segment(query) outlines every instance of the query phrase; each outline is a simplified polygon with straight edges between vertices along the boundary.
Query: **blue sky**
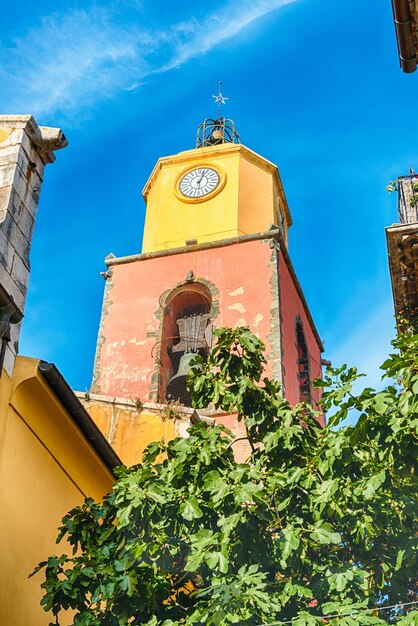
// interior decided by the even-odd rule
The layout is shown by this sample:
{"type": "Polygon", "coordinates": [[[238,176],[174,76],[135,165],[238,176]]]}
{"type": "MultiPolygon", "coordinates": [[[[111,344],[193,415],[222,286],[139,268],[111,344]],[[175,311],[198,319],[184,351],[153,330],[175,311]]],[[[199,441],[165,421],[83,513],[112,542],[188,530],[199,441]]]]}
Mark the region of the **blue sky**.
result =
{"type": "Polygon", "coordinates": [[[71,143],[46,170],[31,256],[32,272],[20,347],[21,353],[55,362],[75,389],[86,390],[90,383],[104,284],[100,274],[106,254],[128,255],[140,251],[144,212],[141,190],[158,157],[193,147],[197,124],[217,112],[212,99],[220,79],[228,100],[223,113],[235,120],[243,143],[278,164],[294,221],[290,234],[289,251],[326,349],[325,356],[337,364],[347,362],[369,372],[371,385],[380,380],[378,365],[384,360],[393,332],[393,314],[384,227],[397,221],[396,200],[385,192],[386,181],[417,167],[418,129],[416,123],[417,75],[404,75],[399,68],[390,0],[357,0],[336,4],[334,0],[216,0],[209,3],[185,1],[174,3],[161,0],[123,0],[97,3],[44,1],[7,3],[2,9],[0,54],[1,108],[4,113],[33,114],[40,125],[61,126],[71,143]]]}

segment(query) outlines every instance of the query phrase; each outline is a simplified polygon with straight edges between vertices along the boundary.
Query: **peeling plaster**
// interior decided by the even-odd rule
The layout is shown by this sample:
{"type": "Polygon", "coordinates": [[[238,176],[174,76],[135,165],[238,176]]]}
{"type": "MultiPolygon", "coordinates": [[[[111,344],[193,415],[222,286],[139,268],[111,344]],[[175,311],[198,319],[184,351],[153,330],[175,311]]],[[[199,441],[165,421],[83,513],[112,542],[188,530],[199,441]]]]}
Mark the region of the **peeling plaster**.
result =
{"type": "Polygon", "coordinates": [[[236,289],[232,291],[229,291],[228,294],[229,296],[234,297],[238,295],[242,295],[244,292],[244,288],[245,287],[241,286],[236,289]]]}
{"type": "Polygon", "coordinates": [[[264,318],[263,314],[259,313],[254,317],[254,319],[253,326],[256,327],[262,322],[264,318]]]}
{"type": "Polygon", "coordinates": [[[235,310],[241,313],[245,313],[246,311],[246,309],[242,303],[236,303],[227,307],[230,310],[235,310]]]}
{"type": "Polygon", "coordinates": [[[112,413],[108,438],[109,443],[112,445],[114,442],[116,436],[118,419],[118,414],[117,407],[113,403],[112,413]]]}

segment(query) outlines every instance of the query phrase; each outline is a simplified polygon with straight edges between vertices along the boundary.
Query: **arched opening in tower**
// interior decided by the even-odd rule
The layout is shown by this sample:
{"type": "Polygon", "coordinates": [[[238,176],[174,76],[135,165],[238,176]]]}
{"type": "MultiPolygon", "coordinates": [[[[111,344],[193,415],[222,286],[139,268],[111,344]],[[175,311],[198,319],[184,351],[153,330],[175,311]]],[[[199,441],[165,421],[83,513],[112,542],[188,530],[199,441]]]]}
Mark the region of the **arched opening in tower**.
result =
{"type": "Polygon", "coordinates": [[[206,359],[210,348],[212,332],[211,317],[212,299],[209,289],[204,285],[197,283],[193,283],[174,290],[166,301],[163,314],[160,375],[159,380],[159,402],[178,402],[185,406],[191,406],[191,394],[187,387],[187,375],[190,369],[190,362],[197,354],[206,359]]]}

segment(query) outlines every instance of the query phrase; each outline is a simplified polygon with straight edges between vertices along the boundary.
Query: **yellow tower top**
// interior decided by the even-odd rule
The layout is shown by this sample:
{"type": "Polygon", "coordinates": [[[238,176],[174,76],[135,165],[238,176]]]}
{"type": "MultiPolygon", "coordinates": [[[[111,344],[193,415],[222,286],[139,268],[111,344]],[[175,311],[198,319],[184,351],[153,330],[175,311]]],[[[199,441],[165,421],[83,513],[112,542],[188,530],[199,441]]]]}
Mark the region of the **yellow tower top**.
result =
{"type": "Polygon", "coordinates": [[[198,132],[197,148],[172,156],[160,158],[143,190],[143,196],[146,203],[146,216],[142,249],[143,253],[183,247],[191,243],[212,242],[265,231],[274,223],[282,228],[284,238],[287,243],[287,232],[292,222],[277,166],[240,143],[233,143],[239,139],[232,122],[221,117],[216,120],[207,120],[198,128],[202,131],[200,139],[198,132]]]}

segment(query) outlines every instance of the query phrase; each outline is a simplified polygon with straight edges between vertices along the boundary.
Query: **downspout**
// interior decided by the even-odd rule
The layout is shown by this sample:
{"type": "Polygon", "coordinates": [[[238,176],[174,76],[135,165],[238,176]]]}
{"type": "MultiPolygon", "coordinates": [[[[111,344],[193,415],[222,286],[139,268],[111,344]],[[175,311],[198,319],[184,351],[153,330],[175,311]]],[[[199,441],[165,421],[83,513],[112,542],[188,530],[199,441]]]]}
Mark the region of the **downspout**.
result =
{"type": "Polygon", "coordinates": [[[115,467],[123,464],[121,460],[101,432],[85,409],[55,365],[44,361],[40,361],[38,368],[46,381],[85,436],[91,445],[106,465],[112,472],[115,467]]]}
{"type": "Polygon", "coordinates": [[[392,0],[392,6],[398,46],[398,53],[402,70],[406,73],[411,73],[416,70],[417,62],[417,56],[412,27],[413,21],[408,0],[392,0]]]}

